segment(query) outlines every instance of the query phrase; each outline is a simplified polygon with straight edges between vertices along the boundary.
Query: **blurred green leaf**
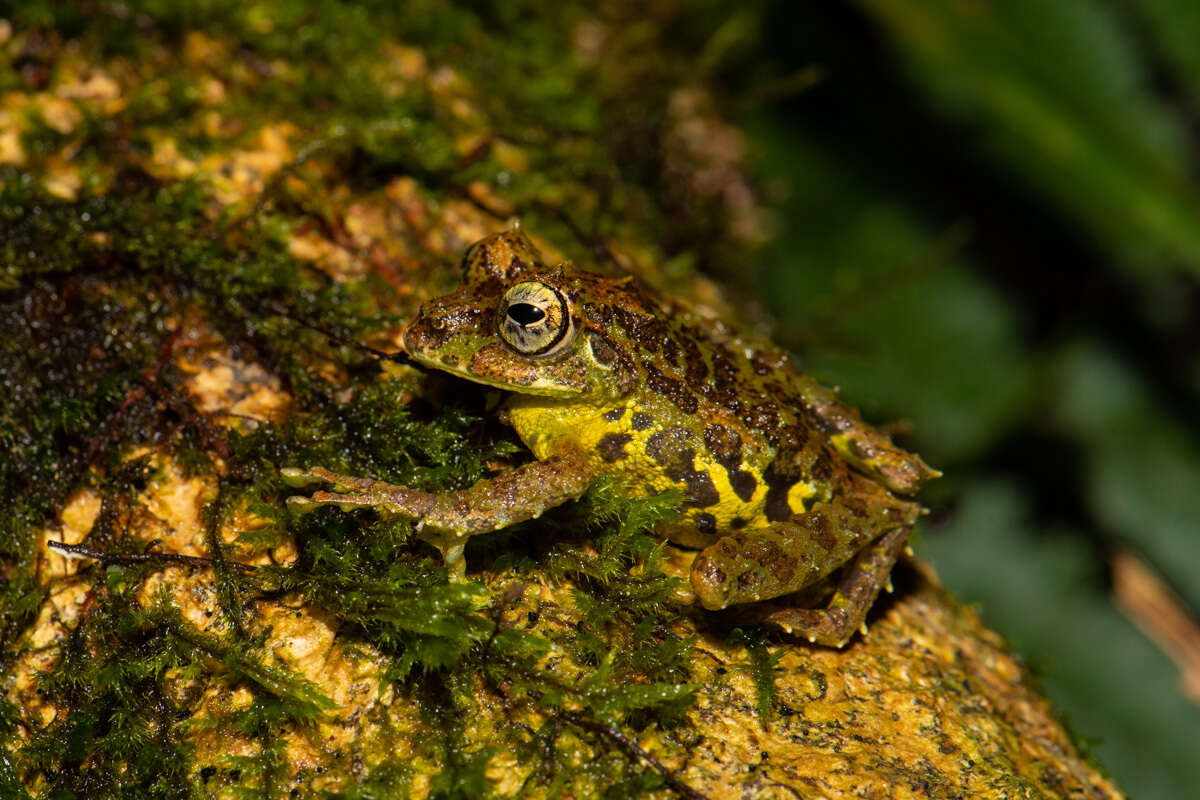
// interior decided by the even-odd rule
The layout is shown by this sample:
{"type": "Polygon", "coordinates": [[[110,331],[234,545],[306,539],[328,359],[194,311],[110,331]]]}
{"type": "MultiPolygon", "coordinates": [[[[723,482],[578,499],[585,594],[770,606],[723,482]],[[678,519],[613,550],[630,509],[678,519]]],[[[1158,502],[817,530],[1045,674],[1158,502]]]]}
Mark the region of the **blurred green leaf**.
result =
{"type": "Polygon", "coordinates": [[[965,3],[954,0],[860,0],[860,4],[886,31],[912,69],[915,82],[950,117],[969,126],[969,134],[1004,168],[1084,227],[1096,241],[1116,250],[1119,264],[1134,273],[1178,267],[1200,273],[1200,196],[1190,176],[1194,165],[1183,120],[1148,89],[1148,70],[1106,6],[1095,2],[1058,3],[1041,0],[1007,0],[1001,3],[965,3]]]}
{"type": "Polygon", "coordinates": [[[759,139],[773,149],[771,172],[788,180],[789,196],[780,213],[785,222],[762,270],[763,295],[781,324],[776,338],[800,352],[799,365],[824,381],[842,387],[844,399],[878,421],[900,418],[913,422],[921,450],[936,463],[968,459],[1004,433],[1020,413],[1032,386],[1032,370],[1022,359],[1017,316],[1000,295],[972,271],[958,249],[968,231],[956,228],[939,233],[893,196],[830,151],[796,136],[794,131],[759,124],[759,139]]]}
{"type": "Polygon", "coordinates": [[[1076,439],[1085,453],[1084,479],[1088,505],[1105,529],[1128,540],[1162,572],[1193,609],[1200,606],[1200,462],[1200,441],[1151,395],[1137,376],[1094,343],[1079,343],[1065,348],[1055,361],[1054,421],[1067,434],[1076,439]]]}
{"type": "Polygon", "coordinates": [[[1190,95],[1193,103],[1200,102],[1200,9],[1200,5],[1192,0],[1127,0],[1126,3],[1147,27],[1161,53],[1174,69],[1177,78],[1190,95]]]}

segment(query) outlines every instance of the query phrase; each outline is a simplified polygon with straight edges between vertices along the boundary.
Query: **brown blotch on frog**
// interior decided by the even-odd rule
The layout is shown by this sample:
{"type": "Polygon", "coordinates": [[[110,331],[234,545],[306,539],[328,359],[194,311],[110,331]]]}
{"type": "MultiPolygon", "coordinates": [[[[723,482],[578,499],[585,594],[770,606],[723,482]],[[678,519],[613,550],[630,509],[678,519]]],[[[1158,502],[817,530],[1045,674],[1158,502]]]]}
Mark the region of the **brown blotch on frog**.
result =
{"type": "Polygon", "coordinates": [[[597,445],[597,451],[603,460],[608,463],[616,462],[625,459],[628,455],[624,448],[633,438],[632,434],[618,433],[604,434],[597,445]]]}

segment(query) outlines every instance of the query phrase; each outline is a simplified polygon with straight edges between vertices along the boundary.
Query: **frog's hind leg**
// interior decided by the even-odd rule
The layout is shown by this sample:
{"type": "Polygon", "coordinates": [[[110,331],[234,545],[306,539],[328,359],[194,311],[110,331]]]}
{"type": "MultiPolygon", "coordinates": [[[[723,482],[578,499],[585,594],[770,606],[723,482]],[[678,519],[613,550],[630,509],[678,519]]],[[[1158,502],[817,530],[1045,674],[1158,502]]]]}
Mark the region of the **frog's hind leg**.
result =
{"type": "Polygon", "coordinates": [[[888,584],[892,567],[905,546],[910,530],[907,526],[889,532],[858,555],[848,568],[826,608],[810,609],[782,606],[763,609],[760,620],[778,625],[789,634],[803,637],[814,643],[841,648],[859,628],[865,632],[865,618],[881,589],[888,584]]]}
{"type": "Polygon", "coordinates": [[[774,599],[815,585],[842,567],[845,571],[830,603],[825,609],[781,608],[777,610],[747,608],[747,612],[812,641],[834,646],[842,646],[860,626],[899,553],[920,510],[917,504],[898,499],[864,478],[850,492],[769,527],[736,531],[723,537],[698,555],[691,568],[691,583],[702,605],[710,610],[774,599]]]}

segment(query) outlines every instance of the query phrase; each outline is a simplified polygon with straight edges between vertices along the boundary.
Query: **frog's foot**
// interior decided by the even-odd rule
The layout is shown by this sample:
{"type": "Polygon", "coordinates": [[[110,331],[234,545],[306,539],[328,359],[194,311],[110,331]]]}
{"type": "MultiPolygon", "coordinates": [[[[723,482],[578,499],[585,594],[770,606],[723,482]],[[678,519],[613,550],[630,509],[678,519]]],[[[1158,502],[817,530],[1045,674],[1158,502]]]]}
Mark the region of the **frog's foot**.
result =
{"type": "Polygon", "coordinates": [[[334,491],[319,491],[309,496],[292,496],[287,499],[288,507],[297,512],[305,513],[325,505],[334,505],[346,511],[357,507],[374,508],[385,514],[408,517],[419,520],[430,513],[436,503],[436,495],[370,479],[340,475],[321,468],[304,469],[284,468],[279,472],[285,483],[296,488],[317,483],[328,483],[334,491]]]}
{"type": "MultiPolygon", "coordinates": [[[[348,512],[356,508],[371,508],[386,516],[399,516],[415,519],[419,530],[438,505],[438,495],[370,479],[340,475],[321,468],[302,469],[284,468],[280,470],[281,478],[290,486],[299,487],[322,483],[330,485],[333,491],[318,491],[308,496],[297,495],[287,498],[288,508],[299,513],[307,513],[330,504],[348,512]]],[[[451,579],[457,581],[465,579],[465,563],[463,552],[468,533],[451,529],[422,532],[420,536],[438,549],[451,573],[451,579]]]]}
{"type": "Polygon", "coordinates": [[[866,634],[865,618],[881,589],[889,585],[890,572],[898,556],[904,549],[910,528],[904,527],[889,532],[861,553],[846,571],[826,609],[805,609],[782,606],[773,606],[762,609],[759,619],[779,626],[788,634],[806,638],[809,642],[839,648],[845,645],[857,629],[866,634]]]}

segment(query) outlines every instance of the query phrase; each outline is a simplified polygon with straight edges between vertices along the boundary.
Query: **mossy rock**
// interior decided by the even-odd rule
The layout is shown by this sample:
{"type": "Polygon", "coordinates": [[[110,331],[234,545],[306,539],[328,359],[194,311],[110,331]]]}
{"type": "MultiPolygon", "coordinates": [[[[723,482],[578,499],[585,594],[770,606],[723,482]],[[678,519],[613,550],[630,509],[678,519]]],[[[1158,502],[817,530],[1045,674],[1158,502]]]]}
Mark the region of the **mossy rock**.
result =
{"type": "Polygon", "coordinates": [[[493,394],[387,361],[401,324],[423,300],[452,286],[465,245],[518,216],[545,251],[602,271],[629,271],[732,320],[740,300],[693,270],[731,274],[764,235],[740,136],[693,67],[719,40],[721,12],[707,6],[505,8],[486,12],[433,4],[405,8],[213,2],[181,13],[168,4],[71,8],[26,3],[1,24],[0,195],[0,440],[9,457],[0,467],[1,789],[13,797],[538,797],[1119,797],[1118,792],[1078,752],[1017,660],[915,560],[897,569],[895,594],[877,603],[868,632],[840,651],[810,646],[679,602],[691,555],[643,532],[672,508],[672,498],[621,499],[608,483],[538,521],[471,542],[467,583],[456,583],[406,523],[326,509],[302,519],[285,512],[279,467],[309,463],[427,488],[459,487],[528,456],[492,417],[493,394]],[[93,557],[68,560],[47,542],[74,544],[93,557]]]}

